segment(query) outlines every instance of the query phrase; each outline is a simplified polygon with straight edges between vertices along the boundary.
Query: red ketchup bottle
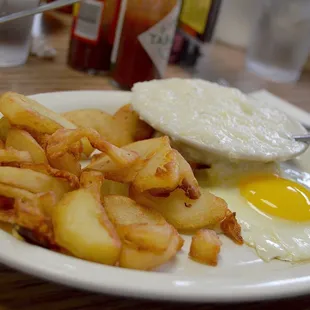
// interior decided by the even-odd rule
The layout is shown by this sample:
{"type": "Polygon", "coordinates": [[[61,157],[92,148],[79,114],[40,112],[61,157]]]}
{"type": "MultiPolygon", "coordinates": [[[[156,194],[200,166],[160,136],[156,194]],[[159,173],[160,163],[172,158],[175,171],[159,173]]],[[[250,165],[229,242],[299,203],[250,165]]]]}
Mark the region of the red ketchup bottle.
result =
{"type": "Polygon", "coordinates": [[[82,71],[85,71],[91,74],[96,74],[110,70],[110,58],[114,39],[115,31],[121,0],[85,0],[74,5],[73,16],[74,16],[71,34],[71,38],[68,57],[68,65],[75,69],[82,71]]]}
{"type": "Polygon", "coordinates": [[[181,5],[181,0],[122,0],[111,59],[112,67],[112,79],[122,88],[129,89],[137,82],[145,81],[163,77],[167,66],[174,37],[181,5]]]}

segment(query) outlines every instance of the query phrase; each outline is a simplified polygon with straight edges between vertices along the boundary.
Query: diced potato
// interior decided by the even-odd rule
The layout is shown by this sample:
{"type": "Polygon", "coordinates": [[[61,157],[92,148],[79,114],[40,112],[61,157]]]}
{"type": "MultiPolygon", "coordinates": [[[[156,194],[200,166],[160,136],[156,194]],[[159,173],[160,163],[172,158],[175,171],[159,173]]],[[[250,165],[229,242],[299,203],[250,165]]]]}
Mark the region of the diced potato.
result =
{"type": "Polygon", "coordinates": [[[62,200],[56,205],[53,217],[53,223],[56,243],[77,257],[91,261],[109,265],[115,265],[119,258],[121,247],[121,242],[113,226],[106,215],[105,210],[97,199],[86,189],[80,189],[66,194],[62,200]]]}
{"type": "Polygon", "coordinates": [[[123,243],[119,263],[120,267],[144,270],[149,270],[165,263],[175,256],[177,252],[183,245],[183,240],[174,228],[166,222],[162,216],[156,211],[139,205],[129,198],[121,196],[104,196],[104,206],[108,216],[111,221],[115,226],[123,243]]]}
{"type": "MultiPolygon", "coordinates": [[[[0,209],[0,229],[3,229],[3,224],[8,224],[13,225],[15,222],[15,213],[13,209],[3,210],[0,209]]],[[[6,226],[7,229],[8,227],[8,232],[11,232],[12,230],[12,226],[6,226]]]]}
{"type": "Polygon", "coordinates": [[[25,199],[31,200],[35,198],[35,194],[27,190],[9,185],[1,183],[0,184],[0,195],[7,197],[25,199]]]}
{"type": "Polygon", "coordinates": [[[7,135],[6,144],[6,148],[11,147],[17,150],[22,151],[28,151],[31,156],[33,162],[36,163],[47,163],[47,159],[45,153],[43,149],[31,135],[26,131],[14,128],[12,128],[8,131],[7,135]]]}
{"type": "Polygon", "coordinates": [[[179,168],[175,152],[171,150],[167,152],[164,148],[163,150],[158,150],[147,162],[143,168],[137,173],[136,177],[133,182],[133,186],[139,191],[142,192],[149,190],[158,195],[162,194],[169,193],[175,189],[178,185],[180,179],[179,168]]]}
{"type": "Polygon", "coordinates": [[[64,186],[70,190],[78,189],[80,187],[79,178],[75,175],[67,171],[63,170],[59,170],[54,168],[49,165],[45,164],[23,163],[13,163],[9,165],[6,166],[17,167],[23,169],[29,169],[51,177],[56,178],[56,180],[62,183],[66,183],[66,186],[64,186]]]}
{"type": "Polygon", "coordinates": [[[213,266],[216,266],[218,262],[218,256],[222,244],[216,233],[214,231],[206,229],[202,229],[198,231],[192,238],[189,255],[191,258],[201,263],[213,266]]]}
{"type": "Polygon", "coordinates": [[[123,168],[111,161],[109,157],[104,155],[100,156],[96,156],[96,159],[89,164],[85,169],[95,170],[103,172],[106,178],[116,181],[121,182],[132,182],[136,176],[138,172],[142,169],[150,158],[159,150],[163,149],[167,152],[171,151],[171,148],[169,144],[169,137],[160,137],[162,138],[145,140],[133,143],[122,148],[129,151],[134,152],[140,157],[136,161],[132,161],[131,164],[128,164],[127,163],[125,173],[123,168]]]}
{"type": "Polygon", "coordinates": [[[109,180],[104,180],[101,189],[101,194],[102,196],[111,195],[115,195],[124,196],[128,197],[129,193],[129,185],[127,184],[117,182],[109,180]]]}
{"type": "Polygon", "coordinates": [[[56,202],[54,193],[37,194],[34,199],[30,200],[23,198],[16,198],[14,205],[14,209],[16,217],[14,223],[17,227],[17,232],[29,241],[38,245],[48,248],[55,248],[55,243],[53,229],[52,224],[51,213],[56,202]]]}
{"type": "Polygon", "coordinates": [[[113,116],[99,109],[82,109],[76,110],[69,111],[63,114],[64,117],[77,126],[83,128],[91,128],[96,130],[101,136],[104,139],[115,145],[120,146],[121,142],[120,143],[119,138],[122,133],[118,127],[116,126],[114,121],[113,116]]]}
{"type": "Polygon", "coordinates": [[[134,138],[135,141],[146,140],[144,139],[149,139],[153,136],[154,130],[150,125],[140,119],[139,119],[137,124],[136,126],[136,130],[134,138]]]}
{"type": "Polygon", "coordinates": [[[114,114],[114,118],[115,122],[122,130],[122,134],[123,138],[122,145],[126,145],[135,141],[137,141],[151,138],[154,131],[154,129],[145,122],[140,120],[139,116],[137,112],[133,111],[131,104],[127,104],[122,107],[114,114]]]}
{"type": "Polygon", "coordinates": [[[1,96],[0,101],[0,112],[9,120],[11,124],[28,127],[42,133],[46,133],[51,134],[57,130],[64,127],[69,128],[77,128],[64,118],[51,110],[50,110],[37,102],[25,96],[12,92],[7,92],[1,96]]]}
{"type": "Polygon", "coordinates": [[[205,227],[212,227],[223,220],[225,218],[227,210],[227,205],[225,201],[215,196],[206,190],[202,190],[201,196],[196,200],[189,199],[181,189],[177,189],[171,193],[169,197],[155,197],[146,192],[144,193],[140,193],[136,191],[131,187],[130,190],[130,197],[142,205],[147,206],[156,210],[162,214],[164,218],[178,230],[194,230],[205,227]]]}
{"type": "Polygon", "coordinates": [[[117,182],[126,183],[132,182],[136,189],[141,192],[151,190],[153,194],[160,195],[168,193],[174,190],[178,185],[180,181],[179,166],[177,160],[177,153],[170,148],[169,138],[166,136],[161,138],[139,141],[126,146],[122,149],[135,153],[140,157],[125,167],[120,167],[116,165],[106,156],[101,156],[86,167],[85,169],[94,170],[103,172],[106,179],[112,180],[117,182]]]}
{"type": "Polygon", "coordinates": [[[118,227],[118,232],[124,242],[131,245],[139,250],[148,250],[157,253],[161,253],[165,251],[168,247],[171,241],[174,230],[171,225],[161,225],[142,223],[144,224],[138,223],[140,224],[120,225],[118,227]],[[154,236],[156,236],[156,242],[154,242],[154,236]]]}
{"type": "MultiPolygon", "coordinates": [[[[171,260],[175,256],[177,252],[180,248],[181,243],[183,246],[183,241],[176,231],[175,231],[170,238],[170,242],[168,246],[165,251],[159,252],[154,249],[152,251],[148,250],[139,249],[136,245],[132,246],[125,243],[122,250],[119,263],[120,267],[142,270],[151,270],[171,260]]],[[[154,233],[153,238],[153,242],[155,245],[157,238],[157,234],[154,233]]]]}
{"type": "Polygon", "coordinates": [[[79,153],[80,151],[79,144],[78,144],[81,139],[86,137],[90,142],[94,148],[96,148],[102,152],[106,153],[112,160],[122,168],[126,167],[130,163],[134,161],[138,158],[138,154],[125,149],[119,148],[103,139],[98,132],[90,128],[80,128],[75,130],[69,129],[60,129],[50,136],[50,137],[47,141],[46,152],[49,159],[56,159],[62,156],[67,153],[74,154],[78,158],[79,153]]]}
{"type": "Polygon", "coordinates": [[[114,225],[119,225],[142,224],[146,223],[151,224],[165,224],[166,222],[164,218],[160,213],[155,210],[151,208],[145,207],[138,204],[131,199],[123,196],[110,195],[103,198],[103,205],[107,213],[109,218],[114,225]]]}
{"type": "Polygon", "coordinates": [[[12,167],[0,167],[0,183],[23,189],[30,192],[35,193],[42,193],[51,191],[55,193],[57,199],[60,199],[64,194],[70,190],[69,184],[61,179],[56,178],[39,172],[28,169],[24,169],[12,167]]]}
{"type": "Polygon", "coordinates": [[[85,109],[75,110],[64,113],[64,117],[79,127],[90,128],[95,129],[106,140],[115,145],[120,147],[138,140],[146,139],[150,138],[153,132],[153,128],[141,120],[139,118],[137,113],[133,111],[131,105],[127,104],[119,109],[113,116],[99,109],[85,109]]]}
{"type": "Polygon", "coordinates": [[[167,195],[178,187],[182,189],[189,198],[196,199],[200,196],[200,191],[198,183],[189,164],[186,161],[176,150],[171,149],[169,139],[166,135],[159,138],[140,141],[128,145],[122,148],[137,153],[139,158],[123,169],[112,162],[108,156],[98,155],[85,169],[101,171],[104,175],[106,179],[122,183],[132,183],[132,186],[139,192],[149,191],[154,196],[163,197],[167,195]]]}
{"type": "Polygon", "coordinates": [[[220,228],[223,233],[237,244],[242,245],[243,243],[243,239],[241,235],[241,227],[236,218],[236,214],[231,212],[232,211],[228,210],[224,219],[220,224],[220,228]]]}
{"type": "MultiPolygon", "coordinates": [[[[52,134],[57,130],[62,128],[75,129],[78,127],[62,116],[31,99],[25,96],[12,92],[7,92],[0,97],[0,112],[8,119],[11,124],[31,129],[40,133],[52,134]]],[[[93,149],[86,138],[82,140],[83,146],[83,152],[88,156],[92,153],[93,149]]]]}
{"type": "Polygon", "coordinates": [[[90,191],[95,198],[99,201],[101,201],[101,190],[103,182],[103,177],[102,173],[95,171],[83,171],[80,178],[80,184],[81,188],[84,188],[90,191]]]}
{"type": "Polygon", "coordinates": [[[8,132],[11,127],[11,125],[9,121],[6,117],[2,117],[0,120],[0,139],[5,142],[7,137],[8,132]]]}
{"type": "Polygon", "coordinates": [[[49,164],[54,168],[63,171],[67,171],[79,177],[81,173],[81,165],[79,160],[75,158],[72,154],[68,153],[65,153],[65,154],[57,158],[49,158],[49,164]]]}
{"type": "Polygon", "coordinates": [[[179,164],[180,174],[180,183],[179,187],[183,190],[184,190],[186,196],[192,199],[198,199],[200,196],[200,190],[198,182],[195,177],[191,167],[189,163],[185,160],[181,154],[175,150],[178,164],[179,164]]]}
{"type": "Polygon", "coordinates": [[[3,163],[10,163],[14,162],[19,163],[28,162],[32,162],[32,158],[29,152],[23,151],[19,151],[10,147],[6,149],[0,149],[0,162],[3,163]]]}

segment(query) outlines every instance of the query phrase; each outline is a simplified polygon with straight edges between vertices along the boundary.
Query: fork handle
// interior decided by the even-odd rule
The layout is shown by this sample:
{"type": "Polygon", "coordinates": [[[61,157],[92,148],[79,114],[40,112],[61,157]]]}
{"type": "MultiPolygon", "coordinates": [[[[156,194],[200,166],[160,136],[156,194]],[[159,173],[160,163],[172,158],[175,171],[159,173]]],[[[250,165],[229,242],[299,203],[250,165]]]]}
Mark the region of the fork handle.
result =
{"type": "Polygon", "coordinates": [[[29,16],[33,15],[49,10],[51,10],[65,6],[73,4],[80,1],[81,0],[59,0],[52,3],[39,6],[38,7],[14,13],[1,17],[0,18],[0,24],[20,18],[29,16]]]}
{"type": "Polygon", "coordinates": [[[306,134],[297,136],[293,136],[293,138],[297,141],[306,143],[310,143],[310,133],[306,134]]]}

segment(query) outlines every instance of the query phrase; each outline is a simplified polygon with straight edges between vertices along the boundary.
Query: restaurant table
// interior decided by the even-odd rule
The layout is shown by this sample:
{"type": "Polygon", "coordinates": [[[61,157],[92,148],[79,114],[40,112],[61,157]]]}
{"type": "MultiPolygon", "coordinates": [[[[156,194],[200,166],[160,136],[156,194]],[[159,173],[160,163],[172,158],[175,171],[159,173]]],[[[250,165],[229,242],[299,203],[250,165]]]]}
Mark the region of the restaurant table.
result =
{"type": "MultiPolygon", "coordinates": [[[[273,309],[277,307],[284,309],[309,309],[310,303],[310,295],[293,299],[278,301],[256,303],[227,305],[180,304],[154,301],[131,299],[120,297],[101,295],[69,288],[27,275],[0,265],[0,310],[42,310],[96,309],[115,310],[140,308],[149,310],[158,309],[186,309],[191,308],[196,310],[215,309],[229,309],[233,307],[246,310],[263,309],[273,309]]],[[[20,67],[0,69],[0,93],[10,90],[22,93],[26,95],[45,92],[71,90],[111,90],[116,89],[107,76],[92,76],[73,70],[66,65],[66,56],[68,45],[71,17],[58,13],[52,12],[41,16],[42,20],[37,25],[36,33],[42,33],[46,34],[50,44],[57,49],[58,54],[55,60],[49,61],[31,57],[26,65],[20,67]]],[[[209,58],[205,60],[200,60],[199,68],[191,73],[177,66],[170,66],[167,73],[167,77],[188,77],[192,74],[199,77],[208,78],[208,67],[213,76],[221,77],[228,83],[249,91],[261,88],[265,88],[277,95],[310,112],[310,73],[305,73],[297,84],[278,84],[265,81],[244,71],[244,52],[222,45],[214,45],[208,52],[209,58]],[[215,62],[218,66],[215,73],[214,68],[215,62]],[[205,70],[201,70],[204,65],[205,70]]]]}

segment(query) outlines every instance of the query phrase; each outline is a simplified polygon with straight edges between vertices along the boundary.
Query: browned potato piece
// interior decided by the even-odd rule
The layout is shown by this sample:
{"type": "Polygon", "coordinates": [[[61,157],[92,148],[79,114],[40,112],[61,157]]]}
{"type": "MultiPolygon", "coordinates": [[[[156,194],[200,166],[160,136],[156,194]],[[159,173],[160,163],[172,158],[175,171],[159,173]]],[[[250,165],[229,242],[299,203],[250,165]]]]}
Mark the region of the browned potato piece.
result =
{"type": "Polygon", "coordinates": [[[181,154],[175,150],[180,171],[180,183],[179,187],[183,190],[184,190],[186,196],[192,199],[198,199],[200,196],[200,190],[198,182],[195,177],[191,167],[189,163],[185,160],[181,154]]]}
{"type": "Polygon", "coordinates": [[[67,188],[70,190],[78,189],[80,187],[79,180],[77,176],[72,174],[67,171],[55,169],[50,166],[46,164],[23,163],[18,163],[15,162],[11,163],[7,163],[3,166],[18,168],[25,169],[29,169],[40,173],[48,176],[53,177],[60,181],[65,183],[67,188]]]}
{"type": "Polygon", "coordinates": [[[171,193],[169,197],[155,197],[147,193],[140,193],[131,187],[130,190],[130,197],[140,204],[154,209],[161,213],[167,221],[179,230],[194,230],[205,227],[212,227],[220,222],[225,218],[227,210],[227,205],[225,201],[215,196],[206,190],[202,190],[201,196],[196,200],[189,199],[181,189],[177,189],[171,193]]]}
{"type": "Polygon", "coordinates": [[[129,193],[129,186],[130,185],[126,184],[104,179],[101,189],[101,194],[102,196],[111,195],[115,195],[124,196],[128,197],[129,193]]]}
{"type": "Polygon", "coordinates": [[[0,184],[0,195],[7,197],[15,198],[26,199],[30,200],[34,199],[35,195],[35,194],[30,192],[30,191],[16,187],[9,185],[1,183],[0,184]]]}
{"type": "MultiPolygon", "coordinates": [[[[35,101],[25,96],[12,92],[7,92],[0,97],[0,112],[8,119],[11,124],[30,129],[43,134],[52,134],[57,130],[62,128],[75,129],[78,127],[65,118],[35,101]]],[[[87,139],[83,139],[83,152],[88,156],[92,153],[93,149],[90,145],[87,139]]]]}
{"type": "Polygon", "coordinates": [[[8,133],[7,136],[6,143],[6,147],[11,147],[17,150],[30,152],[29,153],[34,163],[47,163],[47,159],[45,153],[43,149],[31,135],[26,131],[14,128],[11,128],[8,133]]]}
{"type": "Polygon", "coordinates": [[[126,149],[119,148],[103,139],[98,132],[93,129],[89,128],[80,128],[75,130],[65,129],[58,129],[55,133],[51,135],[47,141],[46,152],[49,159],[55,159],[60,157],[67,153],[74,154],[78,157],[79,151],[78,143],[82,138],[87,137],[91,144],[96,148],[101,151],[105,153],[117,164],[121,167],[125,167],[130,163],[136,161],[139,155],[126,149]]]}
{"type": "Polygon", "coordinates": [[[154,129],[145,122],[139,119],[139,115],[132,109],[132,104],[127,104],[122,107],[114,114],[114,118],[117,125],[122,127],[128,141],[123,141],[124,145],[137,141],[151,138],[154,131],[154,129]]]}
{"type": "Polygon", "coordinates": [[[215,232],[211,230],[205,229],[201,229],[195,233],[195,234],[192,238],[189,255],[191,258],[201,263],[213,266],[216,266],[218,262],[218,256],[222,244],[219,238],[215,232]]]}
{"type": "Polygon", "coordinates": [[[146,223],[151,224],[164,224],[167,222],[162,215],[154,209],[142,206],[137,203],[131,199],[123,196],[110,195],[103,198],[103,205],[107,213],[109,218],[114,225],[119,225],[142,224],[146,223]]]}
{"type": "Polygon", "coordinates": [[[231,212],[232,211],[228,210],[224,219],[220,224],[220,229],[225,235],[231,239],[237,244],[242,245],[243,243],[243,239],[241,235],[241,227],[237,221],[236,216],[236,214],[231,212]]]}
{"type": "Polygon", "coordinates": [[[73,156],[72,154],[66,153],[65,154],[57,158],[49,158],[49,163],[52,167],[62,171],[67,171],[77,176],[80,176],[81,172],[81,165],[78,159],[73,156]]]}
{"type": "Polygon", "coordinates": [[[99,109],[81,109],[79,110],[75,110],[69,111],[63,114],[63,116],[74,124],[79,127],[90,128],[94,129],[100,134],[102,138],[117,146],[121,146],[119,142],[120,128],[116,128],[113,116],[99,109]]]}
{"type": "Polygon", "coordinates": [[[168,151],[163,149],[157,151],[146,163],[144,167],[137,174],[134,180],[133,185],[138,191],[143,192],[148,190],[152,190],[154,194],[155,191],[157,195],[169,193],[175,189],[178,185],[180,180],[179,167],[177,160],[176,154],[173,149],[168,151]]]}
{"type": "Polygon", "coordinates": [[[83,171],[80,178],[80,183],[81,187],[86,189],[90,191],[95,198],[99,201],[101,201],[101,190],[103,181],[103,177],[102,173],[95,171],[83,171]]]}
{"type": "Polygon", "coordinates": [[[149,139],[135,142],[127,145],[123,147],[124,149],[133,151],[139,154],[139,156],[145,160],[150,158],[156,151],[160,150],[164,150],[167,152],[171,151],[170,141],[168,136],[161,136],[163,137],[149,139]]]}
{"type": "Polygon", "coordinates": [[[127,104],[119,109],[113,116],[99,109],[84,109],[71,111],[64,113],[64,117],[79,127],[91,128],[96,130],[106,140],[115,145],[120,147],[138,140],[146,139],[150,138],[154,129],[144,122],[140,120],[137,113],[133,111],[130,104],[127,104]]]}
{"type": "Polygon", "coordinates": [[[134,140],[137,141],[148,139],[152,137],[154,132],[154,129],[149,125],[145,122],[139,119],[136,126],[136,131],[135,135],[134,140]]]}
{"type": "Polygon", "coordinates": [[[16,222],[15,221],[15,213],[13,209],[5,210],[1,210],[0,208],[0,229],[4,230],[3,229],[3,224],[9,224],[11,225],[7,227],[9,233],[13,232],[12,231],[12,226],[10,226],[16,222]]]}
{"type": "Polygon", "coordinates": [[[125,183],[129,183],[133,181],[138,171],[144,166],[144,162],[137,155],[137,158],[133,160],[128,160],[125,166],[121,166],[117,163],[111,160],[111,158],[107,155],[102,153],[100,154],[96,154],[90,164],[83,169],[86,170],[93,170],[98,171],[103,173],[106,179],[117,182],[125,183]]]}
{"type": "Polygon", "coordinates": [[[43,193],[51,191],[55,193],[57,199],[60,199],[64,194],[70,190],[70,185],[66,182],[61,179],[56,178],[39,172],[28,169],[24,169],[12,167],[0,167],[0,183],[28,191],[34,193],[43,193]]]}
{"type": "Polygon", "coordinates": [[[5,142],[7,137],[8,132],[11,127],[9,120],[5,117],[2,117],[0,120],[0,139],[5,142]]]}
{"type": "Polygon", "coordinates": [[[153,190],[157,195],[171,192],[178,186],[180,181],[179,166],[177,160],[177,155],[175,151],[171,149],[168,136],[153,139],[145,140],[133,143],[122,148],[140,155],[138,159],[130,165],[126,165],[125,169],[114,164],[107,156],[103,156],[94,161],[84,169],[95,170],[103,172],[106,179],[112,180],[118,182],[128,183],[133,182],[136,189],[141,192],[148,190],[153,190]]]}
{"type": "Polygon", "coordinates": [[[165,263],[175,256],[177,252],[183,246],[183,240],[176,231],[173,226],[169,225],[161,215],[156,211],[139,205],[135,202],[127,197],[110,195],[112,196],[105,196],[103,200],[105,209],[110,220],[115,226],[123,244],[119,261],[120,267],[144,270],[149,270],[165,263]]]}
{"type": "Polygon", "coordinates": [[[63,117],[45,107],[34,100],[22,95],[12,92],[6,92],[0,99],[0,112],[9,120],[11,124],[28,127],[39,132],[44,133],[52,134],[57,130],[64,127],[67,128],[77,128],[75,126],[63,117]]]}
{"type": "Polygon", "coordinates": [[[60,202],[56,206],[53,215],[53,224],[56,243],[77,257],[90,261],[96,262],[109,265],[115,265],[119,258],[121,247],[121,242],[113,226],[106,215],[105,211],[101,204],[92,194],[88,189],[81,189],[66,194],[60,202]]]}
{"type": "Polygon", "coordinates": [[[183,243],[181,238],[175,230],[167,236],[169,241],[168,246],[163,250],[160,248],[161,240],[158,241],[158,237],[161,236],[162,237],[168,235],[169,230],[166,225],[160,226],[159,225],[155,226],[147,225],[146,227],[148,230],[146,239],[133,240],[124,238],[123,240],[124,244],[122,249],[119,263],[120,267],[142,270],[151,270],[167,262],[173,258],[176,254],[178,250],[182,247],[183,243]],[[154,246],[150,247],[151,243],[154,246]]]}
{"type": "Polygon", "coordinates": [[[32,197],[27,198],[27,196],[19,197],[14,197],[14,203],[6,210],[0,207],[0,220],[8,223],[15,224],[12,233],[16,238],[20,238],[21,234],[25,239],[25,240],[35,244],[49,248],[56,248],[56,243],[55,245],[51,218],[51,214],[56,202],[55,195],[51,192],[47,193],[41,194],[32,194],[32,197]]]}
{"type": "MultiPolygon", "coordinates": [[[[27,240],[41,246],[49,248],[54,248],[56,247],[51,219],[50,215],[45,213],[44,206],[42,207],[41,203],[40,198],[34,200],[20,199],[20,198],[15,200],[14,206],[15,216],[15,223],[18,227],[17,226],[17,231],[20,235],[20,231],[27,240]]],[[[55,206],[50,204],[50,212],[52,206],[55,206]]],[[[45,203],[43,200],[43,204],[45,203]]],[[[45,194],[49,195],[48,193],[45,194]]]]}
{"type": "Polygon", "coordinates": [[[200,191],[198,183],[189,164],[176,150],[171,149],[169,139],[166,135],[162,137],[136,142],[123,147],[124,149],[136,152],[140,157],[137,161],[133,162],[124,169],[120,169],[117,165],[110,160],[108,156],[102,155],[97,155],[93,161],[85,169],[101,171],[104,175],[106,179],[124,183],[132,183],[136,190],[140,192],[148,191],[154,196],[162,197],[166,196],[176,188],[179,187],[185,192],[185,195],[192,199],[197,199],[200,195],[200,191]]]}
{"type": "Polygon", "coordinates": [[[124,242],[128,244],[129,243],[138,249],[149,250],[155,253],[161,253],[167,249],[169,245],[171,240],[171,236],[173,232],[173,227],[170,225],[159,225],[143,223],[144,224],[138,223],[140,224],[122,225],[118,226],[118,232],[124,242]],[[154,235],[156,235],[156,242],[154,242],[154,235]]]}
{"type": "Polygon", "coordinates": [[[23,151],[19,151],[10,147],[6,149],[0,149],[0,163],[22,162],[32,162],[32,158],[29,153],[30,152],[23,151]]]}

